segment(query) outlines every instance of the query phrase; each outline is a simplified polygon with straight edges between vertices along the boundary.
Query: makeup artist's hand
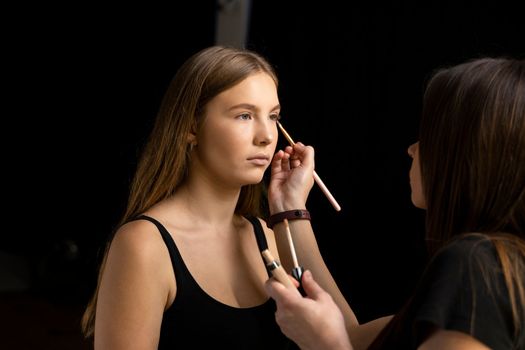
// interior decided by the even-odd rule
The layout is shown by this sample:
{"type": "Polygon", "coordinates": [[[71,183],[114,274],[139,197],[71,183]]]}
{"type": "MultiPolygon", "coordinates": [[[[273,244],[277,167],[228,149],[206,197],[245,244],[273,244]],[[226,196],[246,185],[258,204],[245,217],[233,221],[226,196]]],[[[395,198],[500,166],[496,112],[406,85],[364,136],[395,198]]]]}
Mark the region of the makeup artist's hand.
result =
{"type": "Polygon", "coordinates": [[[278,151],[274,156],[271,165],[271,178],[268,189],[269,208],[271,213],[281,212],[286,210],[301,209],[306,208],[306,202],[310,191],[314,182],[313,176],[314,164],[314,148],[298,142],[293,146],[288,146],[283,150],[278,151]]]}
{"type": "Polygon", "coordinates": [[[307,295],[304,299],[295,288],[287,288],[282,284],[273,279],[269,279],[265,285],[266,292],[276,301],[277,309],[276,314],[276,321],[284,334],[295,342],[302,349],[313,349],[348,350],[353,349],[346,330],[342,313],[329,294],[322,289],[313,278],[311,272],[306,270],[302,278],[302,285],[307,295]]]}

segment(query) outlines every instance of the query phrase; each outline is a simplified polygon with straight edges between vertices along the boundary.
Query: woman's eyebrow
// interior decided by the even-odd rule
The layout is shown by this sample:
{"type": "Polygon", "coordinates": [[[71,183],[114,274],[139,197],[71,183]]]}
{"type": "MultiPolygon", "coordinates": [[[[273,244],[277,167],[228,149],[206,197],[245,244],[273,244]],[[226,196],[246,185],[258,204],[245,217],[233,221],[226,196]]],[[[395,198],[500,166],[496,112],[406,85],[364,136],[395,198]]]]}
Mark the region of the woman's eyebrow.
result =
{"type": "MultiPolygon", "coordinates": [[[[230,108],[227,109],[230,111],[236,109],[248,109],[253,111],[257,111],[259,108],[256,106],[252,104],[245,103],[241,103],[230,107],[230,108]]],[[[280,104],[275,105],[271,110],[276,110],[281,108],[280,104]]]]}
{"type": "Polygon", "coordinates": [[[255,105],[246,103],[242,103],[230,107],[229,109],[228,107],[229,112],[230,110],[239,109],[248,109],[254,111],[258,109],[255,105]]]}

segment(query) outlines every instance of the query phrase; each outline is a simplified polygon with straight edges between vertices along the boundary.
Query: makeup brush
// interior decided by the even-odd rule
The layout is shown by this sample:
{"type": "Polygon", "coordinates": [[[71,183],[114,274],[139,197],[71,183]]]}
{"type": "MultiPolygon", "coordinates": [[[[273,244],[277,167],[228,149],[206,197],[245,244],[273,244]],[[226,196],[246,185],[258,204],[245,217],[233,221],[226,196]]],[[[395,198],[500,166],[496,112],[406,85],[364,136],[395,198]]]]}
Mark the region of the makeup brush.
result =
{"type": "MultiPolygon", "coordinates": [[[[315,181],[325,195],[332,205],[336,211],[340,211],[341,209],[340,205],[337,202],[318,175],[314,169],[313,176],[315,181]]],[[[292,147],[296,144],[288,133],[284,128],[280,122],[276,122],[279,128],[289,143],[292,147]]]]}
{"type": "Polygon", "coordinates": [[[294,278],[299,282],[299,288],[300,293],[304,296],[305,294],[304,290],[302,288],[302,275],[304,270],[303,267],[299,266],[294,245],[288,220],[284,218],[285,229],[286,227],[286,233],[291,253],[294,266],[291,273],[294,278]]]}

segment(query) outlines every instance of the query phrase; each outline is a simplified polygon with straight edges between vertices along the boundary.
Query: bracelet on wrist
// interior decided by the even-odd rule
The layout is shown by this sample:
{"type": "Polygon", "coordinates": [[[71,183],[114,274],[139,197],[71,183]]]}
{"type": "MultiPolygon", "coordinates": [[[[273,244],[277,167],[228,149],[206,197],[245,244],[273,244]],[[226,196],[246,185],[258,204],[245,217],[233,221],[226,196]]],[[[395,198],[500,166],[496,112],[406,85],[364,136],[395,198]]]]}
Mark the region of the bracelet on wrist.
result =
{"type": "Polygon", "coordinates": [[[276,213],[270,216],[267,221],[267,227],[273,229],[274,225],[287,219],[288,221],[293,220],[302,219],[311,220],[310,214],[308,210],[304,209],[295,209],[276,213]]]}

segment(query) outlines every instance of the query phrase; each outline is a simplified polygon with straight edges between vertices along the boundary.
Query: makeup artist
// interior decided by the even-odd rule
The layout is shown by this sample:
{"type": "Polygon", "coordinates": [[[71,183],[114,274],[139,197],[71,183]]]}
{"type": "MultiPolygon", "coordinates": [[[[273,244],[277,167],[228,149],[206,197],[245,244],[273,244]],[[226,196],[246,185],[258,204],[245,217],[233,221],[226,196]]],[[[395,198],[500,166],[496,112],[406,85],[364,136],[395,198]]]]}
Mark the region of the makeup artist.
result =
{"type": "MultiPolygon", "coordinates": [[[[264,285],[269,275],[261,253],[267,249],[279,260],[274,233],[261,218],[274,213],[270,220],[281,220],[291,208],[306,215],[305,201],[313,181],[313,149],[300,143],[275,153],[278,135],[277,122],[281,116],[277,90],[278,82],[274,70],[264,58],[254,52],[216,46],[205,49],[192,56],[181,66],[166,92],[149,138],[142,153],[131,185],[127,209],[115,231],[108,241],[100,269],[97,289],[82,318],[85,336],[93,337],[95,350],[172,349],[191,345],[191,349],[291,349],[296,347],[281,331],[275,321],[276,304],[265,292],[264,285]],[[272,175],[269,187],[270,213],[264,208],[263,175],[270,166],[272,175]]],[[[320,281],[325,289],[338,291],[325,265],[320,265],[315,275],[326,277],[320,281]]],[[[347,303],[339,292],[340,307],[352,315],[347,303]]]]}
{"type": "MultiPolygon", "coordinates": [[[[373,349],[525,349],[525,61],[506,58],[479,58],[445,69],[438,70],[429,82],[424,96],[419,141],[407,148],[412,161],[410,176],[413,205],[426,210],[426,237],[432,258],[411,298],[393,318],[386,317],[363,325],[345,323],[344,319],[355,318],[349,310],[338,306],[344,304],[321,286],[327,282],[313,270],[303,273],[302,286],[308,296],[303,298],[294,287],[286,288],[274,279],[267,280],[266,290],[277,303],[276,319],[282,330],[303,349],[373,349]]],[[[307,269],[321,259],[314,235],[307,220],[291,220],[294,243],[299,259],[307,269]]],[[[291,206],[300,206],[310,185],[306,182],[303,188],[297,188],[299,200],[291,206]]],[[[281,258],[285,261],[286,241],[281,241],[276,235],[281,258]]],[[[313,163],[313,155],[308,154],[303,164],[313,163]]]]}

